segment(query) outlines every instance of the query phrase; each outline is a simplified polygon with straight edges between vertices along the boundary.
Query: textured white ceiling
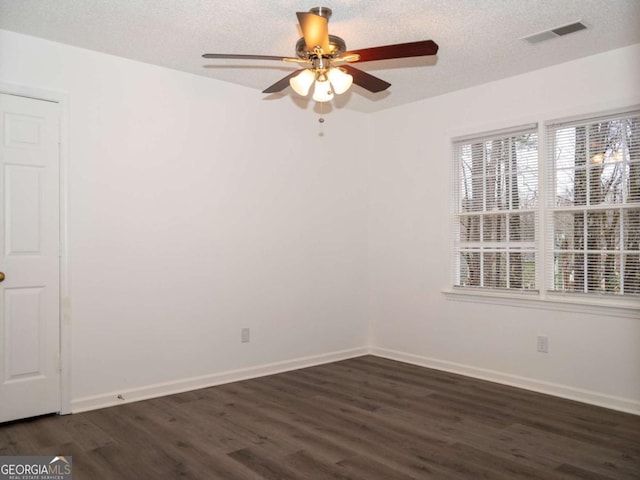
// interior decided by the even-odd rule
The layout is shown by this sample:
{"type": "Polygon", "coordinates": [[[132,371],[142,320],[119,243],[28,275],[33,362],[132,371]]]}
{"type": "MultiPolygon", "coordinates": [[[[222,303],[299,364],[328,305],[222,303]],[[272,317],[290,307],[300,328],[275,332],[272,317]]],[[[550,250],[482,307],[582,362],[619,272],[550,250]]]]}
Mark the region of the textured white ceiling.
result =
{"type": "Polygon", "coordinates": [[[334,100],[336,107],[371,112],[640,42],[640,0],[328,0],[316,1],[208,0],[0,0],[0,28],[255,88],[256,101],[284,97],[279,101],[292,101],[295,94],[288,87],[282,94],[266,96],[260,92],[299,66],[265,61],[207,60],[200,57],[204,53],[231,53],[294,56],[295,44],[300,35],[295,12],[326,5],[334,11],[329,26],[330,33],[343,37],[349,50],[428,39],[434,40],[441,47],[437,57],[394,60],[353,64],[393,84],[388,91],[372,95],[357,86],[334,100]],[[525,36],[579,20],[588,26],[587,30],[533,45],[520,39],[525,36]]]}

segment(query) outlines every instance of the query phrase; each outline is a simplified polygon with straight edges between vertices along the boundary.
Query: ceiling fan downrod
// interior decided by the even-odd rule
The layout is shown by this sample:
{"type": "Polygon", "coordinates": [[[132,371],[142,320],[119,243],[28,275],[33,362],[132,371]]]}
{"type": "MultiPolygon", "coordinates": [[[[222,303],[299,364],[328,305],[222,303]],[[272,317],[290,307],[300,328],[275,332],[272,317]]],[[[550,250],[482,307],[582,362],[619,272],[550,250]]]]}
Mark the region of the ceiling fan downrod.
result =
{"type": "Polygon", "coordinates": [[[320,6],[321,7],[314,7],[309,10],[309,12],[322,17],[329,21],[330,18],[332,14],[332,10],[328,7],[324,7],[320,6]]]}

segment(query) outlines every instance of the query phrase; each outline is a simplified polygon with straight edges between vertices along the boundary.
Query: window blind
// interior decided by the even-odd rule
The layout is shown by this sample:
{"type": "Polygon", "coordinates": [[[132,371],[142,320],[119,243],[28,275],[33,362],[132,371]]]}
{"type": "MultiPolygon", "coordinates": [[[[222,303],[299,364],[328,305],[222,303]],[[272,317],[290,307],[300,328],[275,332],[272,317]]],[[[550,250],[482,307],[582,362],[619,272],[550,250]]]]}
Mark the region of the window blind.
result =
{"type": "Polygon", "coordinates": [[[473,288],[531,290],[537,288],[536,274],[537,246],[537,211],[539,206],[538,181],[538,142],[536,125],[528,125],[519,128],[472,137],[454,140],[454,194],[454,277],[456,286],[473,288]]]}
{"type": "Polygon", "coordinates": [[[545,223],[547,258],[548,287],[553,291],[568,293],[595,293],[615,295],[640,295],[640,110],[621,114],[547,124],[545,133],[547,204],[545,223]]]}

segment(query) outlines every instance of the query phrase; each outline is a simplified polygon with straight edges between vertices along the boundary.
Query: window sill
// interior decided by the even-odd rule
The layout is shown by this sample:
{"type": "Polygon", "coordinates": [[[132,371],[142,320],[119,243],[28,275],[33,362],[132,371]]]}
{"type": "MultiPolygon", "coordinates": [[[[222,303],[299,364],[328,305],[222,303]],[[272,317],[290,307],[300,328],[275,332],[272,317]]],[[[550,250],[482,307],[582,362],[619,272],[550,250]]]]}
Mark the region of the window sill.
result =
{"type": "Polygon", "coordinates": [[[568,312],[628,318],[640,319],[640,299],[620,299],[614,302],[610,299],[578,296],[571,296],[549,292],[545,294],[538,292],[530,292],[514,293],[510,292],[472,291],[461,289],[450,289],[442,292],[448,300],[522,307],[527,308],[568,312]]]}

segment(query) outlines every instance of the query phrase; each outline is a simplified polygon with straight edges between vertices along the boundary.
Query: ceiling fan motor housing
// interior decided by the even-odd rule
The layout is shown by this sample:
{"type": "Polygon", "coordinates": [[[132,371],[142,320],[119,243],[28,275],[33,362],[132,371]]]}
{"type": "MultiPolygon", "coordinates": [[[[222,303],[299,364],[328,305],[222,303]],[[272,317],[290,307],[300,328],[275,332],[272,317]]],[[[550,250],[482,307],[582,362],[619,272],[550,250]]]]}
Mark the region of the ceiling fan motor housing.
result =
{"type": "MultiPolygon", "coordinates": [[[[324,57],[329,58],[336,58],[346,51],[346,42],[340,37],[333,35],[329,35],[329,39],[330,51],[324,53],[324,57]]],[[[312,59],[316,56],[314,52],[309,52],[307,49],[304,37],[298,40],[296,44],[296,55],[302,59],[312,59]]]]}

